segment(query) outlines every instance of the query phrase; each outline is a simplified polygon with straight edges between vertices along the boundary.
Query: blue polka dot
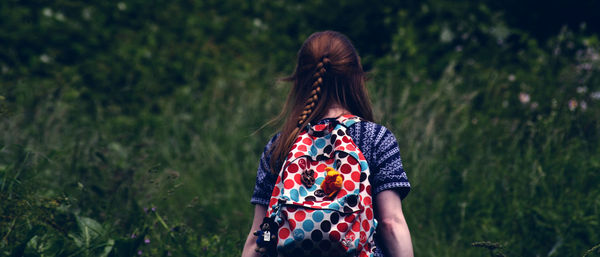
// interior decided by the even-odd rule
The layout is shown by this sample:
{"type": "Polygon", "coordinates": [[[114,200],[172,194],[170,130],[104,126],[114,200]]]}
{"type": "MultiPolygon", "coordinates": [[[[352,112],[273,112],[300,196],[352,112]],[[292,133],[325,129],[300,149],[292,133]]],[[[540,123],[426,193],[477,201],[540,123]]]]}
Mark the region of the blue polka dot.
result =
{"type": "Polygon", "coordinates": [[[315,140],[314,144],[319,148],[323,148],[324,147],[326,143],[325,139],[321,138],[320,138],[316,140],[315,140]]]}
{"type": "Polygon", "coordinates": [[[305,188],[304,187],[300,187],[299,190],[299,192],[300,196],[305,197],[307,194],[307,192],[305,188]]]}
{"type": "Polygon", "coordinates": [[[310,154],[315,155],[319,152],[317,152],[317,147],[316,149],[315,145],[312,145],[310,150],[312,153],[310,154]]]}
{"type": "Polygon", "coordinates": [[[366,161],[361,161],[360,164],[361,166],[361,170],[364,171],[368,168],[368,165],[366,161]]]}
{"type": "Polygon", "coordinates": [[[291,200],[296,201],[296,202],[299,201],[299,194],[297,189],[292,189],[291,188],[290,193],[291,200]]]}
{"type": "Polygon", "coordinates": [[[314,211],[312,215],[312,219],[316,222],[321,222],[323,220],[324,216],[323,212],[319,211],[314,211]]]}
{"type": "MultiPolygon", "coordinates": [[[[315,184],[315,185],[319,185],[323,182],[324,178],[325,177],[320,177],[316,179],[315,184]]],[[[315,187],[314,185],[313,187],[315,187]]]]}
{"type": "Polygon", "coordinates": [[[295,240],[300,240],[304,239],[304,231],[301,229],[295,229],[293,232],[293,236],[295,240]]]}
{"type": "Polygon", "coordinates": [[[285,240],[284,244],[279,246],[278,248],[281,249],[291,250],[294,246],[294,240],[291,238],[287,238],[289,239],[285,240]]]}
{"type": "Polygon", "coordinates": [[[314,223],[312,221],[307,219],[306,221],[305,219],[302,225],[303,229],[306,231],[311,231],[314,227],[314,223]]]}
{"type": "Polygon", "coordinates": [[[336,210],[339,209],[339,205],[338,204],[334,202],[335,203],[331,203],[328,207],[328,208],[336,210]]]}
{"type": "Polygon", "coordinates": [[[360,192],[359,188],[358,188],[354,190],[354,194],[358,195],[360,192]]]}

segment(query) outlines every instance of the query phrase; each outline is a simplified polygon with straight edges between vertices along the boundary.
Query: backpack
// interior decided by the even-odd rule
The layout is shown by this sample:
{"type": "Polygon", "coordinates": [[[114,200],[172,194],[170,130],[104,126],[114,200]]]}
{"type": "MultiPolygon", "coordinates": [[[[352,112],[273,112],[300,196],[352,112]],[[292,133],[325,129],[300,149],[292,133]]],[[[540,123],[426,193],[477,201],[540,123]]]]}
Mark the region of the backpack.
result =
{"type": "Polygon", "coordinates": [[[352,139],[346,132],[348,127],[362,119],[351,115],[344,115],[327,124],[309,125],[301,131],[286,159],[276,181],[266,215],[278,224],[277,239],[277,251],[284,256],[373,256],[374,246],[373,242],[376,225],[373,210],[373,202],[369,180],[369,168],[365,158],[352,139]]]}

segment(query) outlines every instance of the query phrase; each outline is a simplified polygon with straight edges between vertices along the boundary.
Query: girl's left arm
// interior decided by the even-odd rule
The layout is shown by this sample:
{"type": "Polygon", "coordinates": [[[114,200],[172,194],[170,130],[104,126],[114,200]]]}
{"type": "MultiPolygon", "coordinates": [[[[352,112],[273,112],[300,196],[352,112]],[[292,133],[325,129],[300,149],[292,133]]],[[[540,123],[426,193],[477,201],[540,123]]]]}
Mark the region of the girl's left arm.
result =
{"type": "Polygon", "coordinates": [[[403,214],[400,195],[396,191],[390,190],[385,190],[377,194],[375,198],[379,224],[378,231],[381,235],[380,237],[383,241],[384,245],[383,249],[386,250],[389,256],[400,257],[414,257],[411,238],[407,223],[403,214]]]}

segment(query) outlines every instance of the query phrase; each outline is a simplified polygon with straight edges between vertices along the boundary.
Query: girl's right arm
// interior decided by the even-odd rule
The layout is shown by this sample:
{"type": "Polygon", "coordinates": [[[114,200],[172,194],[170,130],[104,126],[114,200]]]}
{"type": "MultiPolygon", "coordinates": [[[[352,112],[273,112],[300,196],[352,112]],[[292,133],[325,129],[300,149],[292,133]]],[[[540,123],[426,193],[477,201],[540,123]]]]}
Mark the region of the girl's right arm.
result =
{"type": "Polygon", "coordinates": [[[266,206],[261,205],[256,203],[255,207],[253,223],[245,243],[242,254],[242,257],[260,257],[260,255],[255,251],[257,247],[256,242],[256,237],[254,234],[255,231],[260,230],[260,226],[262,223],[267,211],[266,206]]]}

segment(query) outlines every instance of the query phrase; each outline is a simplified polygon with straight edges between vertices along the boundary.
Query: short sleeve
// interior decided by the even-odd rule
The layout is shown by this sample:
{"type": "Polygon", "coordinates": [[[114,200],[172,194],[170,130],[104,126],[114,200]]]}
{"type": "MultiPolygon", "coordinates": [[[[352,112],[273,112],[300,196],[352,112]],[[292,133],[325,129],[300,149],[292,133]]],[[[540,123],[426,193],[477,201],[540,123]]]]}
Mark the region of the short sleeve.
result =
{"type": "Polygon", "coordinates": [[[271,139],[265,147],[261,156],[258,167],[256,180],[253,194],[250,202],[253,204],[258,204],[267,206],[269,202],[271,195],[273,189],[276,181],[277,176],[271,173],[269,164],[270,160],[270,154],[272,145],[273,146],[274,142],[279,134],[277,134],[271,139]]]}
{"type": "Polygon", "coordinates": [[[402,200],[406,197],[410,190],[410,184],[402,163],[399,146],[395,137],[392,132],[383,126],[372,122],[360,122],[349,128],[349,133],[368,161],[370,172],[370,181],[373,188],[372,193],[375,195],[384,190],[397,190],[402,200]]]}

